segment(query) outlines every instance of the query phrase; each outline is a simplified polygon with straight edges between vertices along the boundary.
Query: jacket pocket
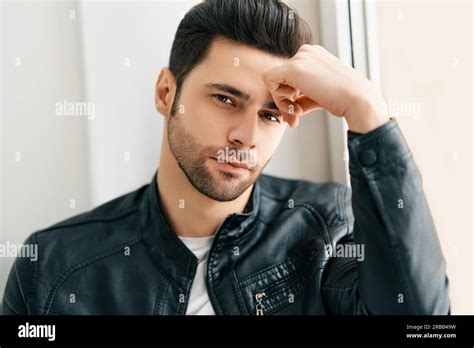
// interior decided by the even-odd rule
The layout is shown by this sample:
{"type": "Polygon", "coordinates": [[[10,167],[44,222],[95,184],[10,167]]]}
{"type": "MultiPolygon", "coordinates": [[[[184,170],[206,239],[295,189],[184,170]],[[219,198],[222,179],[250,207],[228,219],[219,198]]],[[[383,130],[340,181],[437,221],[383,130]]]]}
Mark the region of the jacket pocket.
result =
{"type": "Polygon", "coordinates": [[[242,294],[244,304],[247,312],[253,315],[268,315],[276,313],[295,302],[303,293],[308,283],[315,274],[323,268],[322,264],[324,260],[319,257],[321,254],[315,246],[317,241],[312,247],[306,247],[283,261],[268,267],[258,272],[244,278],[238,282],[239,287],[242,294]]]}

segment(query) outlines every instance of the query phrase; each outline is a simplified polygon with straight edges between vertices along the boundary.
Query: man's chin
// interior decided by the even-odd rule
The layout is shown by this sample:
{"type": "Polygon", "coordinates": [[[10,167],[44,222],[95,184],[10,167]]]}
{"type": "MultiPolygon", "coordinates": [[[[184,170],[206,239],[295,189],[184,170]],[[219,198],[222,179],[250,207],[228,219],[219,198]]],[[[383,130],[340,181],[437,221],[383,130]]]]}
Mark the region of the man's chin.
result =
{"type": "Polygon", "coordinates": [[[252,185],[249,182],[248,178],[244,179],[233,175],[228,173],[218,173],[218,178],[213,179],[213,181],[210,186],[211,189],[208,196],[213,199],[224,202],[225,201],[232,201],[236,199],[244,193],[247,188],[252,185]]]}
{"type": "Polygon", "coordinates": [[[221,165],[214,159],[209,158],[208,161],[200,161],[201,167],[195,167],[189,170],[186,170],[187,167],[178,162],[179,166],[183,171],[191,184],[198,192],[211,199],[220,202],[226,202],[233,201],[242,195],[255,181],[257,177],[253,170],[239,168],[238,170],[221,165]]]}
{"type": "Polygon", "coordinates": [[[235,200],[243,194],[253,183],[250,172],[245,175],[237,175],[224,171],[216,171],[212,170],[209,174],[210,174],[208,183],[204,185],[198,185],[201,187],[194,186],[199,192],[212,199],[221,202],[227,202],[235,200]]]}

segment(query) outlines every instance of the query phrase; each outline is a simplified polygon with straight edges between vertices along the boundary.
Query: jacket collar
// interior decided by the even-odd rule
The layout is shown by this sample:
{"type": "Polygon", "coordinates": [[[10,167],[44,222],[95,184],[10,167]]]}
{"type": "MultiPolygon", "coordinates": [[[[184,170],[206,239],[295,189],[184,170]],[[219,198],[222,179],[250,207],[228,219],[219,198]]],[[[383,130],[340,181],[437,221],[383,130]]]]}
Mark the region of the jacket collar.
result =
{"type": "MultiPolygon", "coordinates": [[[[186,289],[191,286],[191,278],[195,271],[197,260],[193,253],[179,239],[169,223],[164,213],[160,204],[158,187],[156,178],[157,172],[156,171],[144,194],[141,204],[142,230],[142,238],[145,245],[148,250],[149,256],[155,266],[169,278],[181,289],[186,289]]],[[[251,196],[243,213],[235,214],[230,214],[216,231],[217,233],[213,244],[223,244],[234,243],[250,230],[251,224],[255,221],[259,211],[260,205],[260,185],[258,179],[254,185],[251,196]]]]}

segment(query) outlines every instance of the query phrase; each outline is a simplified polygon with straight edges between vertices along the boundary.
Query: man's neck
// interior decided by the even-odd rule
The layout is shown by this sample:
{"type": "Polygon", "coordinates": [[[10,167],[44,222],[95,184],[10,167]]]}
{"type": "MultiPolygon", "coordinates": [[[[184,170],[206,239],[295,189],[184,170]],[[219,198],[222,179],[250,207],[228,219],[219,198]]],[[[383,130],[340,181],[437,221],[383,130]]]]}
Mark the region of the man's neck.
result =
{"type": "Polygon", "coordinates": [[[194,188],[185,175],[173,156],[167,151],[162,151],[158,173],[156,178],[158,187],[160,204],[172,228],[179,236],[188,237],[200,237],[212,235],[227,216],[232,213],[242,213],[244,210],[250,197],[253,187],[251,186],[240,196],[236,200],[228,202],[220,202],[213,200],[202,194],[194,188]]]}

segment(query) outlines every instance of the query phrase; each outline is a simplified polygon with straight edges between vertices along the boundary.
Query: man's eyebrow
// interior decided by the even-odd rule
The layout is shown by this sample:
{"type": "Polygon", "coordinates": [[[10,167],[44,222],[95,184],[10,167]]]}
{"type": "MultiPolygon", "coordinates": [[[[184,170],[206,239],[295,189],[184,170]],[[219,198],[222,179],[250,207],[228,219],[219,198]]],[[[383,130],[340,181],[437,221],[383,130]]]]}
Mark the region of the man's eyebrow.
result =
{"type": "Polygon", "coordinates": [[[230,94],[236,97],[245,101],[247,101],[250,99],[250,95],[234,87],[227,84],[214,83],[210,83],[205,85],[205,87],[212,89],[216,89],[230,94]]]}
{"type": "Polygon", "coordinates": [[[273,100],[268,102],[263,105],[264,108],[278,110],[278,108],[273,100]]]}
{"type": "MultiPolygon", "coordinates": [[[[244,101],[247,101],[251,99],[250,95],[234,87],[227,84],[217,83],[209,83],[205,85],[205,87],[211,89],[216,89],[230,94],[244,101]]],[[[265,108],[271,109],[278,110],[278,108],[273,100],[267,102],[262,106],[265,108]]]]}

